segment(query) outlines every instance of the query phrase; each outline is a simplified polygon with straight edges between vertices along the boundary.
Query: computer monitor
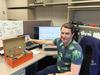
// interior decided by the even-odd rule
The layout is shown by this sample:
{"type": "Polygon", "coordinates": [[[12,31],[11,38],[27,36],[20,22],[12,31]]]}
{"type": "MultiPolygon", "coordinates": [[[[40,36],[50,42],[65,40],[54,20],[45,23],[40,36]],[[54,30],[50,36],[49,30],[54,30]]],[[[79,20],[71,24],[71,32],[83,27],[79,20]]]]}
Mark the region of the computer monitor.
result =
{"type": "Polygon", "coordinates": [[[39,39],[39,27],[33,27],[33,31],[34,39],[39,39]]]}
{"type": "Polygon", "coordinates": [[[39,39],[44,40],[52,40],[60,36],[60,27],[50,26],[51,27],[47,26],[43,26],[45,27],[42,26],[40,27],[39,28],[39,39]]]}

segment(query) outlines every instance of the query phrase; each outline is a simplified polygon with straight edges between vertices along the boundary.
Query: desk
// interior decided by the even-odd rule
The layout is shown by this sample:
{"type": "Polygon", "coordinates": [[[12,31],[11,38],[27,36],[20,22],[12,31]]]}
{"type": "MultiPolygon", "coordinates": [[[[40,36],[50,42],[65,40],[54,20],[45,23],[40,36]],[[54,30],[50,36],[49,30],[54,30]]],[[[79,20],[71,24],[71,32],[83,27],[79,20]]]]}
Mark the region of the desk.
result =
{"type": "Polygon", "coordinates": [[[33,59],[30,60],[18,66],[19,67],[11,68],[6,62],[5,63],[3,58],[2,61],[0,63],[0,75],[13,75],[14,72],[15,74],[15,72],[25,68],[38,61],[46,56],[46,54],[40,54],[42,53],[35,55],[34,54],[33,59]]]}
{"type": "Polygon", "coordinates": [[[55,56],[57,53],[57,51],[47,51],[41,50],[40,54],[41,53],[42,54],[46,54],[48,56],[55,56]]]}
{"type": "MultiPolygon", "coordinates": [[[[14,68],[11,68],[6,62],[5,63],[3,58],[0,58],[0,75],[16,75],[14,73],[18,72],[19,71],[24,69],[34,63],[45,57],[49,55],[55,55],[56,53],[56,51],[50,52],[52,51],[46,51],[40,50],[42,51],[38,54],[32,56],[34,57],[30,60],[14,68]],[[2,60],[2,61],[1,62],[1,60],[2,60]]],[[[22,74],[21,73],[21,75],[22,75],[22,74]]]]}

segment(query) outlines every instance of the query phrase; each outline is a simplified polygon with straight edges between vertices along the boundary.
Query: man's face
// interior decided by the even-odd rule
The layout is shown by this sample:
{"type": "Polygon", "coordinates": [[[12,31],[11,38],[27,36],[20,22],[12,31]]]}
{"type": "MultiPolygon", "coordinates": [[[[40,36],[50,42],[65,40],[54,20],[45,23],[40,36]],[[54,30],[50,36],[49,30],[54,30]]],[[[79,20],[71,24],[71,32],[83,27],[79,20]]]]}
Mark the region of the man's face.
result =
{"type": "Polygon", "coordinates": [[[71,40],[72,40],[72,38],[74,34],[72,34],[71,29],[66,28],[62,27],[60,37],[62,41],[65,45],[71,40]]]}

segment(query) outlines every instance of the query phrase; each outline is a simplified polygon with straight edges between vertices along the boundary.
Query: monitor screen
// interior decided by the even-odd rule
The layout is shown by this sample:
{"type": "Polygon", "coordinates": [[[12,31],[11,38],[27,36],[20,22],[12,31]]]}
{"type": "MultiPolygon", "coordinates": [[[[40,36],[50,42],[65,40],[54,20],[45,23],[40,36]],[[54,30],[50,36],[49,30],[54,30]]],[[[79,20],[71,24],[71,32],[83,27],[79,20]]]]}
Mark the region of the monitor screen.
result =
{"type": "Polygon", "coordinates": [[[56,38],[60,36],[60,27],[55,27],[51,26],[53,27],[47,27],[49,26],[45,27],[47,26],[43,27],[39,27],[39,39],[44,40],[51,40],[56,38]]]}

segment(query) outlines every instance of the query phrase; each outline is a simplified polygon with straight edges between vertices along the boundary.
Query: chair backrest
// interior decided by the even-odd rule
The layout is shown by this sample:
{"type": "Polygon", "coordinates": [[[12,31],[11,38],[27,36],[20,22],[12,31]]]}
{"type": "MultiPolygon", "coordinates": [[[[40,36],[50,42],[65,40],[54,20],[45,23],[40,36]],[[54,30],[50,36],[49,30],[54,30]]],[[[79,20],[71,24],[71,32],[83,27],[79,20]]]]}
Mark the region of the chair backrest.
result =
{"type": "Polygon", "coordinates": [[[100,74],[100,63],[99,65],[100,61],[100,40],[96,38],[89,36],[84,36],[80,41],[79,43],[81,46],[83,50],[84,59],[83,60],[82,66],[80,72],[80,74],[78,75],[100,75],[99,72],[100,74]]]}
{"type": "Polygon", "coordinates": [[[89,70],[89,68],[91,60],[92,52],[92,48],[89,46],[87,46],[84,51],[83,54],[84,57],[81,68],[79,75],[90,75],[89,70]]]}

